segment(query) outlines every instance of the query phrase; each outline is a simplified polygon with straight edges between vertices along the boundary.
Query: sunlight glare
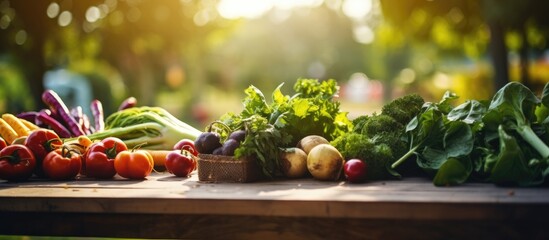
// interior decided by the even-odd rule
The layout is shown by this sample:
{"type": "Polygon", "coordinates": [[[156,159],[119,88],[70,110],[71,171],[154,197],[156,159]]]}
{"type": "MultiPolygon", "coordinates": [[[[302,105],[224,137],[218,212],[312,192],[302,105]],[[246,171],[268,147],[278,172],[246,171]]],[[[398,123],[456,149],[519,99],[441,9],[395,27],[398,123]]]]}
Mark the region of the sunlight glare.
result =
{"type": "Polygon", "coordinates": [[[242,0],[221,0],[218,5],[217,9],[220,15],[224,18],[231,19],[235,19],[243,17],[246,18],[255,18],[259,17],[271,9],[273,5],[271,1],[259,0],[254,1],[242,0]]]}
{"type": "Polygon", "coordinates": [[[343,2],[342,9],[343,13],[347,16],[351,18],[357,19],[361,19],[363,18],[371,11],[372,7],[372,0],[346,0],[343,2]]]}
{"type": "Polygon", "coordinates": [[[245,0],[221,0],[218,5],[217,9],[219,13],[222,17],[227,19],[248,18],[256,18],[262,16],[270,10],[274,8],[278,10],[290,10],[302,7],[317,7],[323,4],[325,0],[257,0],[253,1],[245,0]]]}

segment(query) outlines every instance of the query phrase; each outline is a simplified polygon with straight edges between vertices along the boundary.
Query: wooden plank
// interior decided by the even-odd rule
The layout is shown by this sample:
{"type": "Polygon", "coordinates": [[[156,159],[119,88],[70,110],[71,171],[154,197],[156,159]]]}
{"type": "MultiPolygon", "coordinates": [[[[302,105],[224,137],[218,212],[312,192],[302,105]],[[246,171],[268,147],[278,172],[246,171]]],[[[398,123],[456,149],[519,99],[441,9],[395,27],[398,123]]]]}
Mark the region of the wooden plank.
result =
{"type": "Polygon", "coordinates": [[[176,215],[136,214],[88,214],[84,217],[78,214],[66,213],[41,214],[35,213],[10,213],[2,212],[0,220],[0,234],[9,235],[64,236],[79,236],[137,238],[201,239],[548,239],[549,233],[545,221],[532,219],[522,222],[510,220],[498,221],[459,220],[455,221],[425,220],[416,221],[379,219],[311,218],[214,215],[176,215]]]}
{"type": "Polygon", "coordinates": [[[252,183],[213,184],[197,182],[196,176],[189,178],[176,178],[166,174],[155,174],[144,181],[133,181],[121,179],[102,181],[83,179],[63,182],[43,181],[33,181],[22,183],[0,183],[0,211],[85,213],[164,214],[238,215],[278,217],[362,218],[367,219],[441,219],[452,220],[475,219],[525,219],[537,213],[549,213],[549,190],[544,188],[503,188],[488,184],[468,184],[457,187],[442,188],[433,186],[430,182],[424,179],[409,179],[405,181],[387,181],[362,184],[348,184],[344,182],[322,182],[309,179],[287,180],[252,183]]]}

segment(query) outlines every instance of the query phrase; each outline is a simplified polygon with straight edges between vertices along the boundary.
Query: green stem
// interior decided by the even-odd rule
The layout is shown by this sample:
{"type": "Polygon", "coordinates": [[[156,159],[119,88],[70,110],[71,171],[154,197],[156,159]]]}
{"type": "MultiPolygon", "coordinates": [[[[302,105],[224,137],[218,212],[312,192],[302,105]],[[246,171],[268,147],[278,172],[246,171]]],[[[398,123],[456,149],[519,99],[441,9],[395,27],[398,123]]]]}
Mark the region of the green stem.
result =
{"type": "Polygon", "coordinates": [[[421,144],[420,144],[418,145],[417,145],[412,148],[404,155],[399,159],[392,164],[391,167],[393,169],[394,169],[404,162],[407,159],[412,155],[413,155],[418,148],[421,144]]]}
{"type": "Polygon", "coordinates": [[[529,143],[532,147],[538,151],[542,157],[544,159],[545,159],[549,158],[549,148],[535,133],[529,126],[523,126],[517,128],[517,132],[522,136],[525,141],[529,143]]]}

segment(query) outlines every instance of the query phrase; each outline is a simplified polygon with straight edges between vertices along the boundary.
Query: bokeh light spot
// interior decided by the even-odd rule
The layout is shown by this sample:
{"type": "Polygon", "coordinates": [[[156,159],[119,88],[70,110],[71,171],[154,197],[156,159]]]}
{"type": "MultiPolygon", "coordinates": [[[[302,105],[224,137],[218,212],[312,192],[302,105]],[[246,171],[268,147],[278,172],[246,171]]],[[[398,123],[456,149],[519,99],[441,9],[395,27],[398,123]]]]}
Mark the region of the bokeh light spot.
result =
{"type": "Polygon", "coordinates": [[[59,26],[64,27],[69,25],[72,21],[72,16],[71,12],[67,11],[63,11],[59,16],[58,21],[59,26]]]}
{"type": "Polygon", "coordinates": [[[86,20],[91,23],[95,22],[99,19],[101,15],[100,11],[98,7],[92,6],[93,7],[88,8],[85,15],[86,16],[86,20]]]}
{"type": "Polygon", "coordinates": [[[46,11],[48,17],[50,18],[54,18],[58,16],[60,9],[60,5],[55,2],[51,2],[46,11]]]}
{"type": "Polygon", "coordinates": [[[23,45],[27,40],[27,32],[24,30],[20,30],[16,33],[15,38],[15,43],[18,45],[23,45]]]}

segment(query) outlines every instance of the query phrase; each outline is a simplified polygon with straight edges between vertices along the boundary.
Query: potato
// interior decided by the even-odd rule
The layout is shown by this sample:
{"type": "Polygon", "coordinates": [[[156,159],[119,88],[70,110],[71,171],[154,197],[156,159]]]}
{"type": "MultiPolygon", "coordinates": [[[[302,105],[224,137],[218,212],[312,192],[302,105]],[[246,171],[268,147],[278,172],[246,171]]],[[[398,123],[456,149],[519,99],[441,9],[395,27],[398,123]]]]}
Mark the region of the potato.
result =
{"type": "Polygon", "coordinates": [[[312,176],[317,180],[334,181],[338,180],[343,170],[344,163],[344,159],[339,151],[334,147],[328,144],[320,144],[312,148],[307,157],[307,167],[312,176]]]}
{"type": "Polygon", "coordinates": [[[310,135],[305,137],[298,142],[297,147],[301,149],[308,155],[311,150],[311,149],[320,144],[329,144],[329,141],[323,137],[322,136],[314,135],[310,135]]]}
{"type": "Polygon", "coordinates": [[[286,177],[291,178],[298,178],[306,176],[308,172],[307,165],[307,154],[302,150],[298,148],[294,147],[295,148],[290,148],[282,150],[281,157],[282,171],[286,177]]]}

